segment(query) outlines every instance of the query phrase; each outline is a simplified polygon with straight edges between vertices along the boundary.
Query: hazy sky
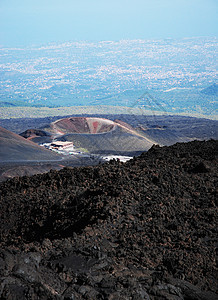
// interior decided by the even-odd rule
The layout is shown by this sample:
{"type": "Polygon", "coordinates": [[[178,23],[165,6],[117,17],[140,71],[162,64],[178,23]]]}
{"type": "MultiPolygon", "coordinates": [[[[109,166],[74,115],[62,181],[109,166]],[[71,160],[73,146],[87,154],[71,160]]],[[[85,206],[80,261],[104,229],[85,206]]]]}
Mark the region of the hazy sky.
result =
{"type": "Polygon", "coordinates": [[[89,40],[93,41],[106,40],[135,39],[175,38],[188,37],[208,36],[212,37],[217,36],[218,30],[218,26],[217,22],[218,16],[218,0],[0,0],[0,45],[5,46],[24,46],[36,44],[45,44],[51,42],[56,42],[80,40],[89,40]]]}

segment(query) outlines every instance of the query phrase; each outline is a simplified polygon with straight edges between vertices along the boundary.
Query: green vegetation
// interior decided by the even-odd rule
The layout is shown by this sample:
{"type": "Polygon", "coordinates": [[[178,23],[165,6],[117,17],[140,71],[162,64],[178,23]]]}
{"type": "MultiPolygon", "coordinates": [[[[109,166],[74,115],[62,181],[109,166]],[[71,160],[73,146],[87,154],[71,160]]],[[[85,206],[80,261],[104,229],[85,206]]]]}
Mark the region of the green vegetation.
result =
{"type": "MultiPolygon", "coordinates": [[[[60,116],[83,114],[95,114],[93,115],[102,114],[122,114],[145,115],[166,115],[166,112],[157,111],[153,111],[149,110],[137,105],[133,107],[115,106],[103,105],[99,106],[99,105],[93,106],[84,106],[62,107],[57,107],[53,108],[45,107],[0,107],[0,119],[31,118],[39,118],[56,116],[60,116]]],[[[167,113],[170,115],[180,115],[204,118],[208,118],[216,120],[218,119],[216,114],[212,115],[207,115],[203,113],[195,113],[191,112],[185,113],[167,113]]]]}
{"type": "Polygon", "coordinates": [[[143,114],[151,114],[149,110],[146,111],[136,107],[135,108],[115,106],[110,106],[104,105],[102,106],[84,106],[62,107],[57,108],[41,107],[2,107],[1,112],[0,119],[17,118],[35,118],[53,116],[63,116],[77,114],[134,114],[138,115],[143,114]]]}
{"type": "Polygon", "coordinates": [[[76,148],[76,151],[85,153],[89,153],[89,151],[85,148],[79,147],[81,148],[76,148]]]}

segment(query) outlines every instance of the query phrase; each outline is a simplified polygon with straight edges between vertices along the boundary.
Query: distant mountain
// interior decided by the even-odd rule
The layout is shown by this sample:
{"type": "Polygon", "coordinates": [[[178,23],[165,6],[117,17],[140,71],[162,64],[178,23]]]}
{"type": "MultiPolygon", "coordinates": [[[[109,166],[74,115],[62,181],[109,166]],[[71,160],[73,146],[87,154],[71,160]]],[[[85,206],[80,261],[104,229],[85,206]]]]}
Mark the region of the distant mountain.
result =
{"type": "Polygon", "coordinates": [[[217,85],[216,83],[202,90],[201,93],[208,95],[209,95],[213,96],[218,95],[218,83],[217,85]]]}

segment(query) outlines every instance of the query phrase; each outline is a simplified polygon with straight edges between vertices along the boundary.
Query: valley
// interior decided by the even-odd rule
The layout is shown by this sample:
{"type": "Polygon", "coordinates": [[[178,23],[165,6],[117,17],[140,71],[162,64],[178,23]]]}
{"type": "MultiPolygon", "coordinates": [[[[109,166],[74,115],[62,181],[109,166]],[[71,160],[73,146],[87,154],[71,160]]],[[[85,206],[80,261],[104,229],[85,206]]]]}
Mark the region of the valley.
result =
{"type": "Polygon", "coordinates": [[[17,176],[32,175],[38,173],[47,172],[52,169],[59,170],[67,166],[73,167],[93,165],[106,162],[111,159],[118,159],[122,161],[126,161],[138,155],[152,147],[153,144],[166,145],[171,145],[178,142],[186,142],[194,140],[201,140],[218,139],[218,121],[191,117],[167,115],[146,115],[120,114],[81,114],[40,118],[22,118],[0,119],[0,125],[6,129],[1,128],[0,147],[0,181],[17,176]],[[71,143],[73,148],[63,149],[45,149],[59,143],[71,143]],[[96,127],[89,126],[86,120],[93,120],[96,127]],[[103,129],[105,120],[108,125],[103,129]],[[97,130],[106,131],[97,133],[97,130]]]}

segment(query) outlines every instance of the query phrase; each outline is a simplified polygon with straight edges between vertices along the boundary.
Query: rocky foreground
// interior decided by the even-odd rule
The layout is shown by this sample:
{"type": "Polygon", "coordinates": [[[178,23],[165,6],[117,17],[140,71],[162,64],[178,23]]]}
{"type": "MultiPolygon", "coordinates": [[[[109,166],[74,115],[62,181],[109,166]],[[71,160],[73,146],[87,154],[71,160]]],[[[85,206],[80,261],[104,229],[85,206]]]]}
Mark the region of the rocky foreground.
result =
{"type": "Polygon", "coordinates": [[[1,279],[0,299],[117,299],[163,299],[174,300],[184,299],[203,300],[218,299],[216,292],[217,282],[216,254],[217,234],[217,206],[218,174],[217,165],[218,141],[212,140],[205,142],[197,141],[165,147],[154,146],[146,153],[126,163],[115,161],[94,167],[68,168],[30,177],[16,178],[0,184],[1,217],[0,272],[1,279]]]}

